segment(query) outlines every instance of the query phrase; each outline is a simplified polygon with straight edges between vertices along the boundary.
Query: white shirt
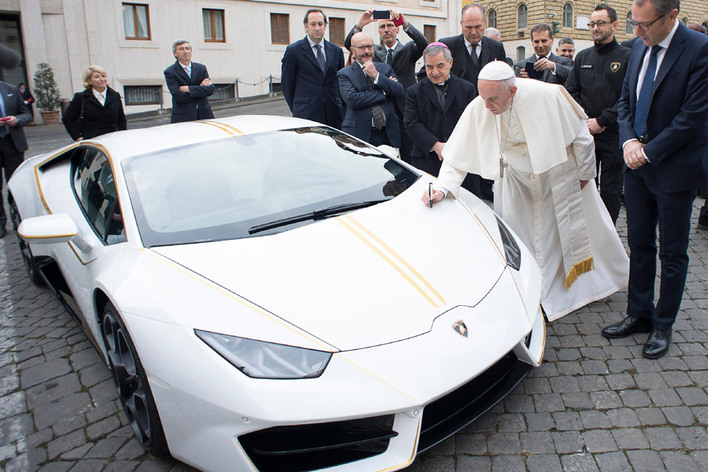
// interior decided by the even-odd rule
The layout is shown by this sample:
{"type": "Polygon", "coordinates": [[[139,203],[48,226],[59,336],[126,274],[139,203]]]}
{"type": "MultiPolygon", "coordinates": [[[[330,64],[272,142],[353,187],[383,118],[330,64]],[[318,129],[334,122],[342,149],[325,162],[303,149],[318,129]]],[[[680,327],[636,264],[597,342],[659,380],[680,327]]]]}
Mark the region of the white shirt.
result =
{"type": "Polygon", "coordinates": [[[189,77],[191,78],[191,62],[186,66],[180,63],[180,64],[183,68],[189,77]]]}
{"type": "MultiPolygon", "coordinates": [[[[662,46],[662,48],[657,54],[657,64],[654,79],[660,68],[666,53],[666,51],[678,27],[678,20],[675,20],[674,25],[671,31],[658,45],[662,46]]],[[[640,93],[648,65],[651,52],[651,48],[647,48],[638,77],[638,86],[636,92],[638,100],[640,93]]]]}
{"type": "MultiPolygon", "coordinates": [[[[476,48],[477,58],[481,57],[482,42],[480,39],[480,42],[476,44],[476,48]]],[[[466,48],[471,55],[472,47],[472,43],[470,42],[463,36],[464,41],[466,48]]]]}
{"type": "Polygon", "coordinates": [[[93,94],[102,106],[105,106],[106,95],[107,91],[107,86],[102,92],[98,92],[97,90],[92,88],[92,90],[93,94]]]}
{"type": "Polygon", "coordinates": [[[309,36],[306,37],[310,45],[312,51],[315,56],[316,59],[317,57],[317,48],[314,46],[318,45],[321,46],[321,52],[323,57],[326,63],[326,56],[325,52],[324,41],[322,41],[319,43],[315,43],[315,42],[311,40],[309,36]]]}

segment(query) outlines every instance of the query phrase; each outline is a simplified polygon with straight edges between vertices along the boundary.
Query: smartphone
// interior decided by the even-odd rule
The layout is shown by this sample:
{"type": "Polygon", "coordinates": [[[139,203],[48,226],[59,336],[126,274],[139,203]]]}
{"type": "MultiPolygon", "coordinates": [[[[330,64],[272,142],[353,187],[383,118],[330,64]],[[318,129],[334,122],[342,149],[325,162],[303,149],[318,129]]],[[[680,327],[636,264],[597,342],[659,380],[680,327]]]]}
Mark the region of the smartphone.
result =
{"type": "Polygon", "coordinates": [[[540,80],[544,79],[543,78],[543,71],[537,71],[534,67],[535,62],[527,62],[525,65],[525,69],[527,73],[529,78],[540,80]]]}
{"type": "Polygon", "coordinates": [[[390,11],[386,10],[374,10],[372,16],[373,19],[390,19],[390,11]]]}

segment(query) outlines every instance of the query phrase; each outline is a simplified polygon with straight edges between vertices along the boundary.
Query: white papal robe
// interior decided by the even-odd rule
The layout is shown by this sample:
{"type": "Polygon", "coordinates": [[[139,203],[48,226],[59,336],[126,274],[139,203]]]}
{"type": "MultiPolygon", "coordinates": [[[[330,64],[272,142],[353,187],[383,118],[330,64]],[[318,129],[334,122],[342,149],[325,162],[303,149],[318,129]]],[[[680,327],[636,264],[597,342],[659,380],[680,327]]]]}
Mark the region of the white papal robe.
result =
{"type": "Polygon", "coordinates": [[[557,319],[587,304],[605,297],[627,286],[629,261],[618,235],[593,182],[596,172],[593,139],[585,124],[586,116],[562,87],[528,79],[517,79],[518,89],[510,109],[496,116],[487,110],[481,98],[475,99],[465,111],[443,152],[444,160],[436,186],[456,195],[467,172],[477,173],[488,179],[495,179],[495,210],[517,234],[534,255],[542,271],[543,285],[541,302],[549,322],[557,319]],[[499,157],[503,154],[507,166],[501,179],[499,157]],[[581,192],[579,180],[590,180],[581,192]]]}

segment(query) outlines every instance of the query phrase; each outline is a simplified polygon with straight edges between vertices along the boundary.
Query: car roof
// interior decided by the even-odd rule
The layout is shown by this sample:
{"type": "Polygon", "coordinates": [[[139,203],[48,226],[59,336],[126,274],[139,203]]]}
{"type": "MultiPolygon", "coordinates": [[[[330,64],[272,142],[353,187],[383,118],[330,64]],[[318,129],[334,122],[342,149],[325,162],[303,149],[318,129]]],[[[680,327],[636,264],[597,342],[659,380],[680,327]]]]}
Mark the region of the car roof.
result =
{"type": "Polygon", "coordinates": [[[88,140],[83,144],[97,143],[106,148],[110,153],[113,160],[117,161],[137,155],[179,147],[191,144],[227,138],[231,136],[239,136],[277,130],[313,126],[323,126],[319,123],[297,118],[262,115],[241,115],[222,118],[171,124],[145,128],[114,132],[88,140]]]}

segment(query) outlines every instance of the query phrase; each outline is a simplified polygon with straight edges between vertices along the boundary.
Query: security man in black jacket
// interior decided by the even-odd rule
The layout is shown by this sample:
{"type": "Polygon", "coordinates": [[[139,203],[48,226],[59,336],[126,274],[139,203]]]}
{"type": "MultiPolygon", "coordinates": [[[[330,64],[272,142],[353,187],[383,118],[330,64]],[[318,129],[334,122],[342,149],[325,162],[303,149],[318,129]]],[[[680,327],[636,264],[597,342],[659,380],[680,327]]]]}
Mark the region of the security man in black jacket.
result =
{"type": "Polygon", "coordinates": [[[617,122],[617,103],[621,95],[630,49],[620,45],[616,40],[614,34],[618,24],[616,11],[612,7],[601,3],[596,6],[590,17],[589,28],[593,36],[594,46],[583,50],[576,55],[573,67],[565,86],[574,99],[582,106],[589,118],[586,122],[595,142],[598,173],[598,183],[601,197],[612,219],[616,223],[621,205],[621,194],[624,159],[619,141],[619,132],[617,122]]]}

